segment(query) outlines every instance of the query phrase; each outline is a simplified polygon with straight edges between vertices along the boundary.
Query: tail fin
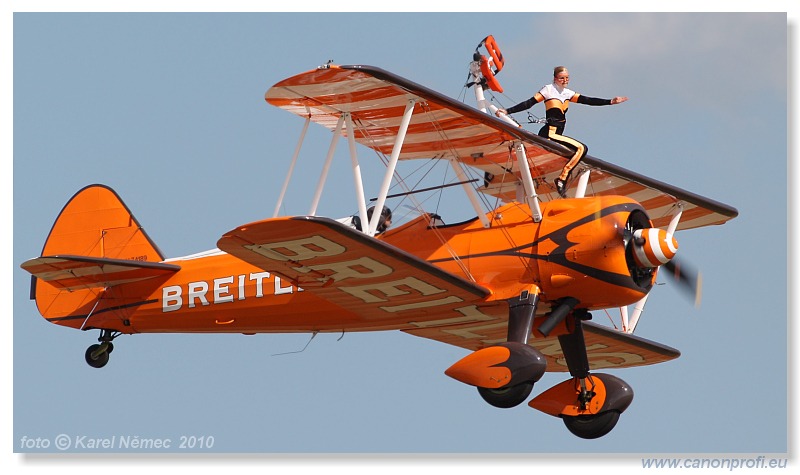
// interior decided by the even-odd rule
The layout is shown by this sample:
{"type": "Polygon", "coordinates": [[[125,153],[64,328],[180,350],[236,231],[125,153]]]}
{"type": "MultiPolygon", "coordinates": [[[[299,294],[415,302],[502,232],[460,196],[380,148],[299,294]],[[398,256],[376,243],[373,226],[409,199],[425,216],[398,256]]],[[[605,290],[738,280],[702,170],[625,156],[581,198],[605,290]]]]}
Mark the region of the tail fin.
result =
{"type": "MultiPolygon", "coordinates": [[[[22,268],[33,274],[31,295],[43,317],[52,322],[77,328],[86,328],[88,316],[105,312],[118,323],[127,321],[116,311],[136,305],[140,296],[108,291],[115,285],[170,275],[179,270],[178,266],[159,263],[165,258],[116,193],[109,187],[102,185],[90,185],[77,192],[64,207],[57,218],[45,243],[40,257],[22,264],[22,268]]],[[[91,327],[97,327],[98,322],[93,319],[91,327]]]]}
{"type": "Polygon", "coordinates": [[[160,262],[165,258],[116,193],[109,187],[102,185],[90,185],[77,192],[64,207],[55,222],[42,250],[42,256],[65,254],[126,260],[153,262],[160,262]]]}

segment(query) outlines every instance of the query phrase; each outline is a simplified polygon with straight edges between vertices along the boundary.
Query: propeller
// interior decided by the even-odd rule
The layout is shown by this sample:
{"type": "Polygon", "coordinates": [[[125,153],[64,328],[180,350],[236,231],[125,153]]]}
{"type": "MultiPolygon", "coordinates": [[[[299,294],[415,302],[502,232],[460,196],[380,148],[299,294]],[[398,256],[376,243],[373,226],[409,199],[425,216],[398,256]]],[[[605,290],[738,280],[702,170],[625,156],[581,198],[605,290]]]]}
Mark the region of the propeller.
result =
{"type": "Polygon", "coordinates": [[[668,273],[682,289],[690,295],[694,300],[694,306],[699,307],[701,299],[702,289],[702,276],[701,272],[674,259],[664,264],[664,268],[670,273],[668,273]]]}
{"type": "Polygon", "coordinates": [[[700,272],[674,258],[679,246],[673,235],[664,230],[657,228],[643,228],[632,230],[629,235],[629,245],[636,268],[631,271],[649,273],[656,268],[663,266],[677,283],[683,291],[688,293],[694,300],[695,306],[700,306],[702,278],[700,272]]]}

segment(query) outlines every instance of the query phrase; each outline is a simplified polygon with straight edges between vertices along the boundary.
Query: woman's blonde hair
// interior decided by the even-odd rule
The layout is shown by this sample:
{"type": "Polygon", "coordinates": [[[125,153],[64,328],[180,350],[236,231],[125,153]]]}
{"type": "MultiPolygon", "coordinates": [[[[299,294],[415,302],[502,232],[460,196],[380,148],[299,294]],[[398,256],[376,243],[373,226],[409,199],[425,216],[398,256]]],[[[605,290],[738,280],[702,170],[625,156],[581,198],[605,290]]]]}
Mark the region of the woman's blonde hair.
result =
{"type": "Polygon", "coordinates": [[[560,73],[567,70],[568,69],[564,66],[558,66],[554,68],[553,78],[554,76],[554,78],[560,73]]]}

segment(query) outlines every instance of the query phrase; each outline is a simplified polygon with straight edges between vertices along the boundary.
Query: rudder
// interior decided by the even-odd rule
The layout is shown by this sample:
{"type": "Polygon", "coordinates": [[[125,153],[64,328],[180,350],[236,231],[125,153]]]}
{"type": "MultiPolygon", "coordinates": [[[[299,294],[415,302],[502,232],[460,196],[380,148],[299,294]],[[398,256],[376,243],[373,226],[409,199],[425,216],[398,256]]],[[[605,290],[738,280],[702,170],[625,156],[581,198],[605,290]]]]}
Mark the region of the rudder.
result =
{"type": "MultiPolygon", "coordinates": [[[[65,205],[56,219],[42,249],[41,257],[66,256],[92,258],[104,265],[111,260],[159,263],[165,258],[114,190],[105,185],[93,184],[85,187],[76,193],[65,205]]],[[[122,308],[136,301],[136,296],[125,296],[99,288],[65,289],[47,282],[32,276],[31,298],[35,300],[40,313],[50,322],[77,328],[83,328],[87,316],[107,309],[122,308]]]]}

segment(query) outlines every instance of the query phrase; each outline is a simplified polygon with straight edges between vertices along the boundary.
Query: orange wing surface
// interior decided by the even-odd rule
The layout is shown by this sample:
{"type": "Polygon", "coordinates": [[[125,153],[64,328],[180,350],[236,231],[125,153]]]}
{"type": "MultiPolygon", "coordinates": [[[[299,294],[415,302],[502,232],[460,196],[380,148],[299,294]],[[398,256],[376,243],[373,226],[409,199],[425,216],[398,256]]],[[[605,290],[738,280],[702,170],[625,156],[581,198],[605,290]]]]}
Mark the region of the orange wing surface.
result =
{"type": "MultiPolygon", "coordinates": [[[[640,366],[655,364],[671,360],[680,356],[680,352],[674,348],[590,322],[582,323],[591,370],[640,366]]],[[[448,324],[442,320],[438,326],[421,323],[419,329],[403,330],[410,334],[450,344],[472,350],[477,350],[506,341],[507,323],[507,309],[503,315],[503,306],[496,306],[496,313],[488,309],[473,308],[458,321],[454,319],[448,324]]],[[[568,371],[558,337],[539,337],[529,339],[528,344],[541,352],[547,359],[547,372],[564,372],[568,371]]]]}
{"type": "Polygon", "coordinates": [[[273,272],[290,281],[303,290],[370,320],[379,321],[388,320],[410,322],[448,313],[469,303],[485,299],[491,293],[486,289],[453,275],[393,246],[386,244],[331,219],[311,216],[270,219],[241,226],[225,234],[217,243],[220,249],[266,271],[273,272]]]}
{"type": "MultiPolygon", "coordinates": [[[[267,91],[265,98],[268,103],[335,130],[340,116],[348,112],[353,120],[355,141],[387,156],[391,152],[407,103],[414,101],[413,113],[399,159],[431,158],[454,159],[485,172],[486,184],[478,190],[508,201],[514,199],[520,174],[512,147],[513,142],[523,143],[539,198],[544,201],[559,198],[551,184],[572,152],[564,147],[399,76],[372,66],[355,65],[351,66],[326,66],[297,75],[279,82],[267,91]]],[[[587,195],[622,195],[631,197],[642,204],[657,227],[666,226],[679,206],[684,211],[677,229],[686,229],[722,223],[737,216],[738,211],[734,208],[589,156],[582,161],[582,166],[591,170],[587,195]]]]}

